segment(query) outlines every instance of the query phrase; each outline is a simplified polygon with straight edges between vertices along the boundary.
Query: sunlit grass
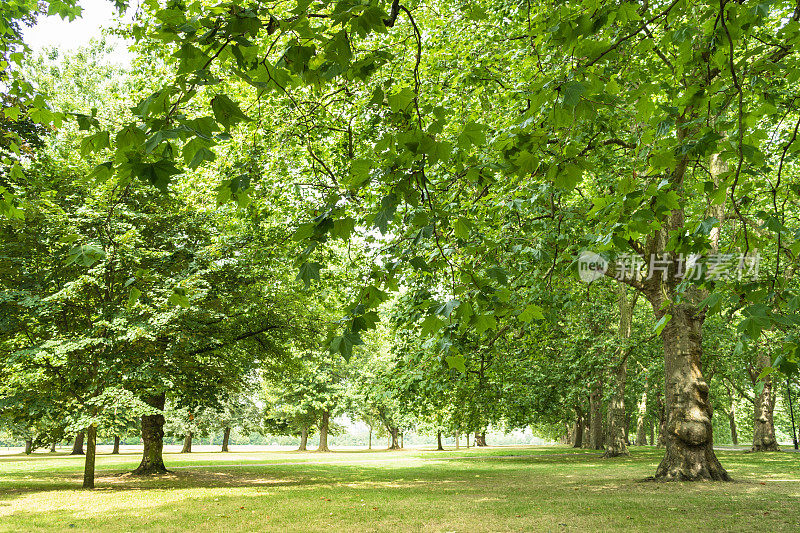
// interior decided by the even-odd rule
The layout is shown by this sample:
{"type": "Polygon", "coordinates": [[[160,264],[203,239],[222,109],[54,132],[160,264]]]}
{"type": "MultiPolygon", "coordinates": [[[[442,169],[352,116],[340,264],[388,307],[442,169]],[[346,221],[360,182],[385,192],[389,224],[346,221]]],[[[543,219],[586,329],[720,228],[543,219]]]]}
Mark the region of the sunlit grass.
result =
{"type": "Polygon", "coordinates": [[[98,457],[97,490],[80,490],[82,459],[68,456],[0,456],[0,531],[70,530],[75,531],[193,530],[230,531],[276,530],[285,531],[408,531],[611,530],[796,531],[800,520],[800,454],[746,454],[739,452],[718,452],[736,483],[654,483],[641,481],[654,472],[662,451],[637,447],[630,458],[606,460],[594,452],[561,447],[533,447],[433,451],[304,453],[243,451],[228,453],[167,454],[166,461],[172,472],[162,477],[138,478],[126,473],[138,463],[138,454],[98,457]]]}

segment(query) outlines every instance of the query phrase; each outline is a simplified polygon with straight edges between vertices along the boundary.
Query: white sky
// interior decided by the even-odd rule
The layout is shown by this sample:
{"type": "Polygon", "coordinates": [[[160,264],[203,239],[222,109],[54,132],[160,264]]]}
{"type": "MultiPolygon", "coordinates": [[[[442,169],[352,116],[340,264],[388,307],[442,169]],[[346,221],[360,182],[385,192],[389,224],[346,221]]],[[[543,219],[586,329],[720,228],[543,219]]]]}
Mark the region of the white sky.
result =
{"type": "MultiPolygon", "coordinates": [[[[33,28],[24,28],[24,40],[36,54],[47,47],[55,47],[62,51],[72,51],[87,44],[90,39],[100,37],[103,28],[113,27],[118,19],[112,2],[108,0],[80,0],[79,4],[83,9],[82,15],[71,22],[58,16],[41,17],[33,28]]],[[[111,59],[115,62],[128,63],[130,59],[125,42],[115,37],[107,37],[107,43],[115,45],[115,52],[111,59]]],[[[134,11],[130,8],[129,13],[134,11]]]]}

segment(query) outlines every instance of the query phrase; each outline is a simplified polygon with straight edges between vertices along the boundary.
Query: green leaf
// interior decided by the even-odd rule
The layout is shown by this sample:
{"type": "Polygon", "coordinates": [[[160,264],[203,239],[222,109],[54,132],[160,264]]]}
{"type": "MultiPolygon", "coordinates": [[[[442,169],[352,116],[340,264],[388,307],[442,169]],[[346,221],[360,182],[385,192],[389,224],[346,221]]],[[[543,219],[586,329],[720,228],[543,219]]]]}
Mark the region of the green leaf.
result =
{"type": "Polygon", "coordinates": [[[428,315],[422,323],[421,326],[421,337],[426,337],[434,333],[440,331],[444,327],[446,323],[443,319],[436,315],[428,315]]]}
{"type": "Polygon", "coordinates": [[[241,121],[249,121],[250,119],[242,112],[237,103],[232,100],[227,96],[223,94],[219,94],[212,99],[211,104],[212,110],[216,119],[225,129],[229,129],[231,125],[233,125],[241,121]]]}
{"type": "Polygon", "coordinates": [[[398,112],[406,110],[414,99],[415,95],[414,90],[408,87],[405,87],[400,90],[388,96],[387,100],[393,112],[398,112]]]}
{"type": "Polygon", "coordinates": [[[569,107],[573,107],[579,103],[582,95],[586,92],[587,88],[583,83],[575,81],[566,83],[562,86],[563,100],[563,104],[569,107]]]}
{"type": "Polygon", "coordinates": [[[474,315],[474,323],[477,333],[481,334],[489,329],[496,329],[496,319],[493,313],[487,313],[489,314],[474,315]]]}
{"type": "Polygon", "coordinates": [[[460,355],[446,356],[445,359],[446,363],[448,364],[449,368],[455,369],[462,373],[466,373],[465,360],[464,356],[459,354],[460,355]]]}
{"type": "Polygon", "coordinates": [[[300,267],[296,280],[302,280],[306,288],[310,287],[311,279],[320,280],[320,269],[323,268],[321,264],[314,262],[306,262],[300,267]]]}
{"type": "Polygon", "coordinates": [[[540,320],[544,320],[543,310],[538,306],[534,304],[529,304],[525,309],[518,317],[522,322],[529,323],[532,319],[540,320]]]}
{"type": "Polygon", "coordinates": [[[132,309],[134,305],[141,295],[143,293],[139,289],[134,286],[130,288],[129,296],[127,302],[127,309],[132,309]]]}
{"type": "Polygon", "coordinates": [[[486,140],[486,134],[488,127],[484,125],[473,122],[468,122],[464,127],[458,139],[458,143],[461,148],[466,149],[471,145],[479,146],[485,144],[486,140]]]}
{"type": "Polygon", "coordinates": [[[352,351],[354,346],[363,345],[364,343],[359,334],[348,329],[344,331],[343,335],[333,339],[330,345],[330,353],[340,353],[346,361],[349,361],[352,356],[352,351]]]}
{"type": "Polygon", "coordinates": [[[168,299],[168,303],[174,306],[190,307],[191,304],[189,299],[184,288],[175,287],[173,293],[168,299]]]}
{"type": "Polygon", "coordinates": [[[671,314],[666,314],[659,320],[658,320],[654,328],[655,334],[660,335],[667,324],[671,320],[672,316],[671,314]]]}

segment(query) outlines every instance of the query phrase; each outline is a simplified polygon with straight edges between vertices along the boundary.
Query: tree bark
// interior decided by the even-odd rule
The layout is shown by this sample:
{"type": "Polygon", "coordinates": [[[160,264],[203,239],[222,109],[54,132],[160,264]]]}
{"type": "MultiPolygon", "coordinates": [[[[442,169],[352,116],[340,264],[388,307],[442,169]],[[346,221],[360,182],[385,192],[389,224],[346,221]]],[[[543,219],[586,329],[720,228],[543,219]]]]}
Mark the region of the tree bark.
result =
{"type": "Polygon", "coordinates": [[[592,387],[590,394],[590,448],[599,450],[603,449],[603,436],[601,404],[601,386],[599,381],[596,381],[592,387]]]}
{"type": "Polygon", "coordinates": [[[112,452],[112,454],[119,454],[120,452],[120,440],[121,440],[119,436],[115,436],[114,438],[114,442],[112,452]]]}
{"type": "Polygon", "coordinates": [[[475,434],[475,445],[479,447],[483,447],[487,446],[485,435],[485,431],[480,432],[480,433],[476,431],[475,434]]]}
{"type": "Polygon", "coordinates": [[[330,452],[327,441],[329,425],[329,420],[330,412],[326,410],[322,412],[322,418],[321,422],[319,426],[319,445],[317,451],[320,452],[330,452]]]}
{"type": "Polygon", "coordinates": [[[183,446],[180,453],[192,453],[192,448],[193,432],[189,431],[185,436],[183,446]]]}
{"type": "Polygon", "coordinates": [[[372,448],[372,426],[369,426],[368,445],[368,449],[371,450],[372,448]]]}
{"type": "MultiPolygon", "coordinates": [[[[143,415],[141,418],[141,428],[143,447],[143,455],[140,464],[133,472],[133,474],[141,475],[156,474],[162,474],[167,472],[163,460],[163,442],[164,432],[163,428],[165,420],[162,413],[158,413],[153,415],[143,415]]],[[[162,393],[158,395],[144,398],[143,401],[152,408],[163,411],[165,403],[165,394],[162,393]]]]}
{"type": "Polygon", "coordinates": [[[663,395],[660,391],[657,397],[657,401],[659,414],[658,425],[658,430],[657,447],[661,448],[666,446],[666,439],[665,435],[666,427],[666,422],[665,407],[663,399],[663,395]]]}
{"type": "Polygon", "coordinates": [[[459,432],[455,432],[454,436],[455,444],[455,449],[459,449],[460,448],[459,437],[460,437],[459,432]]]}
{"type": "Polygon", "coordinates": [[[96,444],[97,426],[93,424],[88,427],[86,431],[86,448],[83,484],[83,489],[93,489],[95,486],[95,468],[96,444]]]}
{"type": "Polygon", "coordinates": [[[573,448],[581,448],[583,445],[583,431],[584,427],[583,412],[580,406],[575,405],[575,409],[576,417],[574,425],[574,439],[573,448]]]}
{"type": "Polygon", "coordinates": [[[57,449],[56,451],[57,444],[58,443],[55,442],[51,443],[50,452],[51,453],[56,453],[57,449]]]}
{"type": "Polygon", "coordinates": [[[441,431],[437,431],[437,451],[442,451],[444,450],[442,442],[442,433],[441,431]]]}
{"type": "Polygon", "coordinates": [[[26,439],[25,442],[25,449],[24,453],[27,455],[31,454],[33,450],[33,440],[31,439],[26,439]]]}
{"type": "Polygon", "coordinates": [[[728,417],[731,434],[732,445],[738,445],[738,434],[736,421],[735,416],[735,403],[733,400],[729,409],[726,413],[728,417]]]}
{"type": "Polygon", "coordinates": [[[226,426],[224,429],[223,436],[222,447],[221,451],[224,452],[229,452],[229,442],[230,438],[231,428],[226,426]]]}
{"type": "Polygon", "coordinates": [[[400,448],[403,449],[404,447],[404,432],[401,432],[400,435],[400,448]]]}
{"type": "Polygon", "coordinates": [[[631,335],[633,312],[638,296],[636,292],[630,301],[627,295],[627,286],[621,282],[617,282],[617,300],[619,313],[618,336],[620,344],[617,361],[613,370],[614,374],[614,388],[607,415],[608,435],[604,457],[629,456],[627,445],[627,420],[625,401],[625,391],[627,376],[627,362],[630,349],[626,344],[631,335]]]}
{"type": "Polygon", "coordinates": [[[647,440],[645,420],[647,408],[647,392],[646,385],[638,404],[637,431],[635,443],[636,446],[640,446],[647,445],[647,440]]]}
{"type": "Polygon", "coordinates": [[[653,422],[652,419],[649,422],[649,442],[651,446],[655,446],[656,445],[655,434],[655,427],[653,422]]]}
{"type": "Polygon", "coordinates": [[[81,431],[77,433],[74,441],[72,450],[71,455],[84,455],[83,447],[85,435],[85,431],[81,431]]]}
{"type": "Polygon", "coordinates": [[[298,450],[299,451],[307,451],[308,433],[308,427],[304,427],[301,429],[300,442],[298,450]]]}
{"type": "Polygon", "coordinates": [[[389,447],[390,450],[396,450],[401,448],[398,443],[398,439],[399,429],[396,427],[391,427],[390,430],[390,435],[391,441],[389,447]]]}
{"type": "MultiPolygon", "coordinates": [[[[754,433],[751,451],[755,452],[768,451],[779,451],[775,435],[774,420],[774,410],[776,399],[773,389],[772,377],[769,375],[764,378],[762,392],[757,395],[754,404],[754,433]]],[[[758,359],[758,372],[760,373],[762,369],[770,365],[770,357],[766,354],[760,354],[758,359]]]]}
{"type": "MultiPolygon", "coordinates": [[[[667,311],[672,315],[661,333],[665,357],[665,399],[666,425],[665,429],[666,453],[657,469],[655,478],[662,481],[729,480],[729,476],[719,462],[713,450],[712,409],[708,398],[709,388],[702,375],[701,359],[702,353],[702,326],[704,318],[696,307],[688,303],[672,303],[667,311]]],[[[651,299],[657,315],[662,313],[651,299]]]]}

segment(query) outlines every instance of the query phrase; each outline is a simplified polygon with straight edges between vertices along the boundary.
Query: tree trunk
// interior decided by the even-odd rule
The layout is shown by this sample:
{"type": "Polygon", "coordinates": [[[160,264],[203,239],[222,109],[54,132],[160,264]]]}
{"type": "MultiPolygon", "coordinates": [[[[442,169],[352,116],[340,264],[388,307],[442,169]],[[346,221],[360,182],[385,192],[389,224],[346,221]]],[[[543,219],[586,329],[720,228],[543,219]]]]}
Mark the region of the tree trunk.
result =
{"type": "Polygon", "coordinates": [[[736,422],[735,417],[735,402],[732,400],[730,408],[726,413],[728,417],[729,421],[730,428],[731,434],[731,438],[733,445],[738,445],[738,434],[736,422]]]}
{"type": "Polygon", "coordinates": [[[400,435],[400,448],[403,449],[404,447],[404,432],[401,432],[400,435]]]}
{"type": "Polygon", "coordinates": [[[657,402],[659,414],[658,425],[658,432],[657,447],[661,448],[666,446],[666,439],[665,435],[666,427],[666,422],[665,407],[663,399],[663,393],[659,392],[657,398],[657,402]]]}
{"type": "Polygon", "coordinates": [[[121,440],[119,436],[115,436],[114,438],[114,442],[112,452],[112,454],[119,454],[120,452],[120,440],[121,440]]]}
{"type": "Polygon", "coordinates": [[[368,445],[368,449],[371,450],[372,448],[372,426],[369,426],[368,445]]]}
{"type": "Polygon", "coordinates": [[[224,452],[229,452],[229,442],[230,438],[231,428],[226,426],[224,429],[223,436],[222,447],[221,451],[224,452]]]}
{"type": "Polygon", "coordinates": [[[647,407],[647,394],[646,385],[638,404],[637,429],[635,444],[637,446],[647,445],[647,440],[645,422],[647,407]]]}
{"type": "Polygon", "coordinates": [[[55,442],[51,443],[50,452],[51,453],[56,453],[57,449],[56,451],[57,444],[58,443],[55,442]]]}
{"type": "MultiPolygon", "coordinates": [[[[695,307],[688,303],[673,303],[667,311],[672,315],[661,333],[665,357],[665,367],[666,453],[657,469],[655,479],[664,481],[677,480],[683,481],[702,480],[730,480],[729,476],[719,462],[713,450],[712,409],[708,398],[709,388],[702,376],[701,360],[702,352],[702,316],[695,307]]],[[[656,314],[663,313],[654,307],[656,314]]]]}
{"type": "Polygon", "coordinates": [[[576,405],[575,408],[576,417],[574,425],[574,439],[573,448],[581,448],[583,445],[584,426],[583,413],[581,407],[576,405]]]}
{"type": "Polygon", "coordinates": [[[459,449],[460,448],[459,437],[460,437],[459,432],[455,432],[454,436],[455,444],[455,449],[459,449]]]}
{"type": "Polygon", "coordinates": [[[27,455],[31,454],[33,450],[33,440],[31,439],[26,439],[25,442],[25,449],[24,453],[27,455]]]}
{"type": "Polygon", "coordinates": [[[398,437],[399,429],[396,427],[391,427],[390,432],[391,442],[389,448],[391,450],[395,450],[400,449],[398,442],[398,437]]]}
{"type": "Polygon", "coordinates": [[[83,447],[85,435],[85,431],[80,431],[76,436],[74,441],[72,450],[71,455],[84,455],[83,447]]]}
{"type": "Polygon", "coordinates": [[[328,436],[329,420],[330,412],[326,410],[322,414],[322,420],[319,427],[319,445],[317,451],[320,452],[330,452],[327,440],[328,436]]]}
{"type": "Polygon", "coordinates": [[[192,451],[192,446],[193,432],[189,431],[185,436],[184,441],[184,443],[180,453],[191,453],[192,451]]]}
{"type": "MultiPolygon", "coordinates": [[[[773,389],[772,377],[768,375],[764,378],[763,387],[760,394],[756,395],[756,400],[754,404],[754,433],[751,451],[755,452],[764,451],[779,451],[775,435],[774,420],[773,416],[776,399],[773,389]]],[[[758,373],[770,364],[770,357],[765,354],[760,354],[759,358],[758,373]]]]}
{"type": "Polygon", "coordinates": [[[655,436],[655,428],[652,418],[649,422],[649,442],[651,446],[652,446],[656,445],[655,436]]]}
{"type": "Polygon", "coordinates": [[[301,429],[300,442],[298,450],[299,451],[307,451],[308,433],[308,427],[304,427],[301,429]]]}
{"type": "Polygon", "coordinates": [[[93,424],[88,427],[86,433],[86,447],[85,462],[83,484],[83,489],[93,489],[95,485],[95,467],[96,445],[97,426],[93,424]]]}
{"type": "Polygon", "coordinates": [[[618,336],[620,344],[617,361],[614,369],[614,388],[607,415],[608,435],[604,457],[629,456],[627,445],[627,430],[628,422],[625,403],[625,391],[627,376],[627,362],[630,349],[626,344],[631,335],[633,311],[638,297],[636,292],[630,301],[627,295],[627,287],[621,282],[617,282],[617,300],[619,312],[618,336]]]}
{"type": "MultiPolygon", "coordinates": [[[[150,415],[143,415],[141,418],[141,428],[143,447],[143,456],[140,464],[133,472],[133,474],[141,475],[152,474],[161,474],[167,472],[163,460],[163,441],[164,433],[163,428],[165,420],[161,413],[150,415]]],[[[158,395],[144,398],[143,401],[152,408],[163,411],[165,403],[165,394],[162,393],[158,395]]]]}
{"type": "Polygon", "coordinates": [[[437,431],[437,451],[442,451],[444,450],[442,442],[442,433],[441,431],[437,431]]]}
{"type": "Polygon", "coordinates": [[[592,387],[590,395],[590,448],[599,450],[603,448],[603,436],[601,404],[601,392],[600,383],[598,380],[592,387]]]}
{"type": "Polygon", "coordinates": [[[485,431],[480,432],[480,433],[476,431],[475,434],[475,444],[476,446],[483,447],[487,446],[485,435],[485,431]]]}
{"type": "Polygon", "coordinates": [[[466,448],[469,449],[470,447],[470,435],[468,431],[465,435],[466,444],[466,448]]]}

